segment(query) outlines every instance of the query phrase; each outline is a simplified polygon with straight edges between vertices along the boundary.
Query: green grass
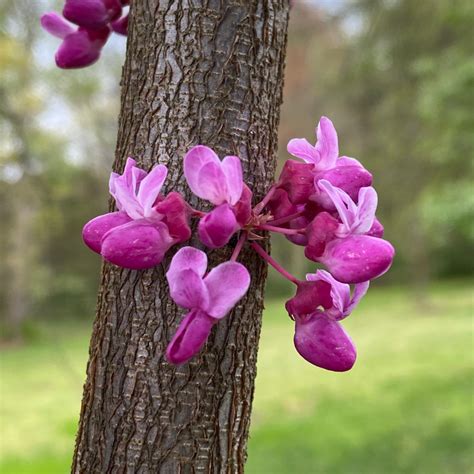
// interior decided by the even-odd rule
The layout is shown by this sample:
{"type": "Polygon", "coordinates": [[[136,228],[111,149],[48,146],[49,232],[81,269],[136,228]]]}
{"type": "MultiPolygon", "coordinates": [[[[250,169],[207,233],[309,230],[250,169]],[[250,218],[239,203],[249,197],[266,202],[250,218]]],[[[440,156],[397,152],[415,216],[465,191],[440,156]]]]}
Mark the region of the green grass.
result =
{"type": "MultiPolygon", "coordinates": [[[[281,302],[268,302],[263,327],[247,471],[251,474],[388,474],[392,473],[423,474],[466,474],[474,471],[472,391],[473,384],[472,292],[468,283],[437,284],[430,291],[429,306],[421,308],[411,293],[404,289],[373,289],[345,325],[358,347],[358,362],[351,372],[343,374],[330,373],[313,367],[297,356],[292,344],[293,323],[285,316],[281,302]]],[[[89,328],[76,326],[72,329],[44,329],[29,346],[2,349],[1,362],[0,427],[0,473],[5,474],[52,474],[68,472],[72,453],[87,353],[89,328]]]]}

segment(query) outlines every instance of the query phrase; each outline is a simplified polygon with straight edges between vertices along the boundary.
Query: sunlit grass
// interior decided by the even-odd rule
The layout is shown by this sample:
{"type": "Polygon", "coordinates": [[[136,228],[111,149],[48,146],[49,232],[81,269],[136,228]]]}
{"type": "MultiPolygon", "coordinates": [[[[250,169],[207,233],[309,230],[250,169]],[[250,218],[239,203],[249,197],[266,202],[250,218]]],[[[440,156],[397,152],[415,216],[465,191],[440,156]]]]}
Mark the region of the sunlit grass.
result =
{"type": "MultiPolygon", "coordinates": [[[[247,473],[262,474],[358,473],[363,474],[408,473],[470,473],[474,470],[473,445],[472,382],[473,376],[472,296],[469,284],[437,284],[430,289],[430,299],[421,306],[412,292],[400,288],[374,289],[345,324],[358,347],[358,361],[351,373],[335,374],[312,367],[297,355],[292,344],[293,324],[286,316],[281,302],[272,301],[267,304],[261,341],[247,473]]],[[[75,325],[70,328],[42,328],[37,340],[27,346],[3,349],[1,363],[1,404],[0,473],[5,474],[51,474],[68,472],[72,454],[87,354],[89,327],[75,325]]]]}

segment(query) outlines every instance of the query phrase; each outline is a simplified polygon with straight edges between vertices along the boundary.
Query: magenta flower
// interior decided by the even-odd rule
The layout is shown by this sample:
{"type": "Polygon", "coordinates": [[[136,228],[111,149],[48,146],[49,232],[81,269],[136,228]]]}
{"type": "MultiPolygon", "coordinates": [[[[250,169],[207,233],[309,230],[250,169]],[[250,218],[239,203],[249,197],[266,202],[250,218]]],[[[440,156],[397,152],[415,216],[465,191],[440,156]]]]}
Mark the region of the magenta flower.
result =
{"type": "Polygon", "coordinates": [[[110,34],[110,28],[106,26],[100,29],[90,30],[81,27],[76,28],[55,12],[42,15],[41,20],[42,27],[52,35],[63,40],[55,55],[55,59],[57,66],[64,69],[85,67],[94,63],[99,59],[103,46],[105,45],[110,34]]]}
{"type": "Polygon", "coordinates": [[[294,340],[295,348],[301,356],[314,365],[329,370],[340,372],[350,370],[355,362],[357,353],[354,344],[339,322],[350,314],[355,308],[368,289],[369,281],[355,285],[353,296],[351,296],[349,285],[338,282],[326,271],[319,270],[316,274],[308,274],[306,277],[308,281],[299,283],[296,296],[287,302],[286,307],[295,320],[295,333],[294,340]],[[311,294],[311,298],[307,297],[311,294]]]}
{"type": "Polygon", "coordinates": [[[305,203],[310,197],[327,210],[334,210],[333,203],[317,186],[318,181],[322,179],[328,180],[332,184],[342,189],[356,201],[360,187],[370,186],[372,182],[372,175],[356,160],[345,156],[339,157],[338,137],[333,124],[327,117],[322,117],[316,129],[317,141],[313,147],[306,139],[299,138],[290,140],[287,147],[288,152],[294,156],[303,160],[305,164],[300,163],[290,160],[286,162],[280,178],[279,185],[288,192],[291,201],[295,204],[305,203]]]}
{"type": "Polygon", "coordinates": [[[112,21],[116,20],[120,17],[122,10],[122,6],[120,0],[66,0],[62,15],[68,20],[78,25],[78,26],[92,30],[100,29],[106,26],[112,21]]]}
{"type": "Polygon", "coordinates": [[[94,251],[100,254],[108,261],[122,267],[134,269],[150,268],[160,263],[168,249],[172,246],[189,239],[191,232],[188,222],[190,210],[180,194],[173,192],[164,197],[159,193],[167,175],[167,168],[163,165],[156,166],[148,173],[137,167],[133,158],[128,158],[122,176],[112,172],[109,185],[110,192],[115,199],[119,211],[105,214],[92,219],[83,227],[83,241],[94,251]]]}
{"type": "Polygon", "coordinates": [[[193,147],[186,155],[184,159],[184,173],[189,186],[195,195],[210,202],[216,206],[213,210],[200,220],[198,231],[200,240],[210,248],[217,248],[226,245],[234,233],[244,225],[250,216],[251,191],[243,184],[242,170],[240,159],[235,156],[227,156],[221,161],[212,149],[201,145],[193,147]]]}
{"type": "Polygon", "coordinates": [[[329,196],[338,212],[340,222],[327,213],[320,213],[307,229],[308,243],[304,253],[309,259],[323,263],[337,280],[346,283],[357,283],[370,280],[379,276],[386,272],[391,266],[395,252],[393,246],[387,241],[372,235],[379,235],[383,229],[375,218],[375,213],[377,205],[377,195],[374,189],[370,187],[360,189],[357,204],[343,190],[333,187],[327,180],[320,180],[319,187],[329,196]]]}
{"type": "Polygon", "coordinates": [[[125,36],[127,36],[128,32],[128,23],[129,15],[127,14],[119,19],[110,23],[110,25],[113,31],[118,34],[125,36]]]}
{"type": "Polygon", "coordinates": [[[171,297],[178,305],[189,310],[167,348],[166,355],[169,362],[175,364],[182,364],[198,353],[208,338],[212,326],[225,316],[243,296],[247,292],[250,282],[250,274],[242,264],[235,262],[225,262],[212,269],[206,276],[207,264],[207,257],[205,253],[192,247],[184,247],[177,252],[173,258],[166,276],[168,280],[171,297]]]}

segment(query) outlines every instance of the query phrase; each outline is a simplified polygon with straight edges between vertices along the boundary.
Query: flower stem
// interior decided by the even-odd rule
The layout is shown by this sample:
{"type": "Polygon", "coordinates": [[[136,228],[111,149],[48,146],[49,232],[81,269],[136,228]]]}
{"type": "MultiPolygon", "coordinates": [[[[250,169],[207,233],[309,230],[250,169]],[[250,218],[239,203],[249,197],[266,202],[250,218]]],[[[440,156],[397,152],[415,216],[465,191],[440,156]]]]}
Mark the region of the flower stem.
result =
{"type": "Polygon", "coordinates": [[[275,220],[268,221],[268,224],[275,225],[280,225],[288,222],[303,215],[304,211],[304,210],[292,214],[275,220]]]}
{"type": "Polygon", "coordinates": [[[191,211],[192,218],[193,217],[198,217],[200,218],[205,216],[206,214],[205,212],[197,210],[192,208],[191,211]]]}
{"type": "Polygon", "coordinates": [[[257,229],[264,230],[279,233],[287,235],[295,235],[303,233],[306,229],[305,228],[295,229],[288,229],[274,226],[272,225],[262,224],[255,228],[257,229]]]}
{"type": "Polygon", "coordinates": [[[247,239],[247,232],[242,232],[236,245],[231,256],[230,261],[235,262],[237,259],[243,247],[243,246],[247,239]]]}
{"type": "Polygon", "coordinates": [[[251,242],[250,244],[253,249],[266,261],[285,278],[295,284],[298,284],[298,279],[292,275],[286,270],[267,253],[260,245],[255,242],[251,242]]]}
{"type": "Polygon", "coordinates": [[[263,199],[255,206],[253,210],[255,215],[259,215],[261,212],[271,199],[276,190],[276,185],[273,185],[263,199]]]}

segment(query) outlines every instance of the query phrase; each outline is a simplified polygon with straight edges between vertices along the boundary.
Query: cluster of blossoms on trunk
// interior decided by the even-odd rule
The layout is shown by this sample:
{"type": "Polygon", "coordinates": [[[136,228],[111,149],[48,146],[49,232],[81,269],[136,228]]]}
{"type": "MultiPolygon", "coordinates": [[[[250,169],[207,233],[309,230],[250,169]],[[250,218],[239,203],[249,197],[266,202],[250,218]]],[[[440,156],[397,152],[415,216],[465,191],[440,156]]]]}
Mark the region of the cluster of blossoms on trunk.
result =
{"type": "Polygon", "coordinates": [[[99,59],[101,52],[112,32],[127,36],[128,20],[128,13],[124,12],[124,8],[129,4],[129,0],[65,0],[62,16],[54,12],[44,14],[41,18],[41,26],[52,35],[62,40],[55,56],[57,66],[64,69],[79,68],[85,67],[94,63],[99,59]]]}
{"type": "Polygon", "coordinates": [[[85,243],[106,260],[121,267],[139,270],[159,265],[170,248],[191,239],[191,219],[198,219],[197,234],[204,248],[214,249],[235,244],[230,260],[208,271],[207,256],[204,251],[188,246],[181,247],[173,257],[166,274],[171,297],[177,305],[188,310],[166,351],[167,360],[174,364],[183,364],[198,353],[205,343],[213,326],[230,312],[247,291],[250,284],[250,276],[246,267],[237,261],[243,246],[248,245],[296,287],[295,295],[286,303],[286,309],[295,323],[294,345],[299,354],[312,364],[333,371],[348,371],[356,361],[356,348],[340,322],[351,313],[368,290],[370,280],[379,277],[390,268],[394,255],[393,246],[383,238],[383,227],[376,218],[377,194],[372,186],[372,175],[355,159],[339,155],[338,138],[332,122],[323,116],[316,129],[317,141],[314,146],[304,139],[292,139],[288,145],[288,153],[303,161],[287,160],[277,181],[261,201],[253,206],[252,191],[244,182],[240,158],[228,155],[221,160],[212,149],[201,145],[193,146],[183,158],[184,175],[191,191],[213,207],[206,212],[192,208],[178,192],[160,193],[168,175],[165,165],[157,165],[148,172],[140,169],[132,158],[128,158],[122,175],[112,173],[109,186],[118,210],[95,218],[84,226],[83,235],[85,243]],[[260,244],[265,232],[281,233],[293,244],[303,246],[305,255],[308,259],[325,267],[307,275],[305,280],[298,280],[272,258],[260,244]]]}

